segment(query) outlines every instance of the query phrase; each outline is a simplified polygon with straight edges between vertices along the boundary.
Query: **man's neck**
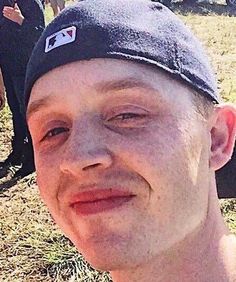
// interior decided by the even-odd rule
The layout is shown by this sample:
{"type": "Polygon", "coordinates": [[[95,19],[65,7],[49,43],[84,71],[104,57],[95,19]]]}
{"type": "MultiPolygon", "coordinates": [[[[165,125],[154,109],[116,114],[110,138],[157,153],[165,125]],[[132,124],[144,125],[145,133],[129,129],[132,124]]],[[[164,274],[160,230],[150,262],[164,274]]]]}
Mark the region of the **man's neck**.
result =
{"type": "Polygon", "coordinates": [[[223,282],[236,281],[236,237],[230,234],[223,221],[218,204],[218,201],[213,194],[213,197],[208,197],[212,200],[209,203],[208,213],[205,220],[201,226],[181,242],[173,248],[144,265],[140,265],[134,268],[111,272],[112,277],[114,282],[153,282],[167,282],[171,281],[192,282],[217,282],[215,281],[223,282]]]}

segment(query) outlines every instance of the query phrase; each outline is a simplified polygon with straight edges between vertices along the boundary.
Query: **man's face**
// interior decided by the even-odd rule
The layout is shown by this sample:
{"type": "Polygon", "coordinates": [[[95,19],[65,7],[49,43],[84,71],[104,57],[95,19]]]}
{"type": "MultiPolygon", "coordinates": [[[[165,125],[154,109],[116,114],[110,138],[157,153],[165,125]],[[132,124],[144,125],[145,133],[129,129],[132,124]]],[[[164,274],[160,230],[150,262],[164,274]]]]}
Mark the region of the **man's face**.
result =
{"type": "Polygon", "coordinates": [[[111,59],[96,59],[73,63],[57,68],[40,78],[33,87],[28,109],[28,122],[33,141],[38,183],[41,195],[56,222],[76,246],[95,267],[107,270],[112,270],[136,265],[153,258],[179,243],[196,229],[204,220],[207,210],[210,139],[206,123],[195,111],[190,90],[157,70],[136,63],[111,59]]]}

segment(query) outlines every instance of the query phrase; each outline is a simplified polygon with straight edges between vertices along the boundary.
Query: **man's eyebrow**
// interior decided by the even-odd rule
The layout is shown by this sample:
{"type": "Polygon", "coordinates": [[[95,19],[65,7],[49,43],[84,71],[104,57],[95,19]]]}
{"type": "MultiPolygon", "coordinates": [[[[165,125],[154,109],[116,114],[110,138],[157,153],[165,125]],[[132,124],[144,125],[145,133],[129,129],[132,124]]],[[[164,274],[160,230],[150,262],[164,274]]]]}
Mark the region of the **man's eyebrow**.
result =
{"type": "Polygon", "coordinates": [[[97,92],[106,93],[107,93],[111,91],[118,91],[128,89],[137,88],[154,89],[150,84],[139,79],[132,77],[128,77],[130,78],[120,79],[122,80],[103,81],[95,84],[95,88],[97,92]]]}
{"type": "Polygon", "coordinates": [[[54,100],[53,96],[48,96],[37,100],[30,103],[26,112],[26,119],[28,120],[30,116],[34,113],[38,111],[42,108],[47,106],[54,100]]]}

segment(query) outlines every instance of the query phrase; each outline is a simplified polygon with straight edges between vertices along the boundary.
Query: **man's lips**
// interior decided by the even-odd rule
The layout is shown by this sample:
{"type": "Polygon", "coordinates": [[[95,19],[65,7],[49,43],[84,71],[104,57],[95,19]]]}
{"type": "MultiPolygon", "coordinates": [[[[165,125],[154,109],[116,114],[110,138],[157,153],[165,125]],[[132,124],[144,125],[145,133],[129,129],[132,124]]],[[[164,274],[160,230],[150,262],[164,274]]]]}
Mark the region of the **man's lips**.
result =
{"type": "Polygon", "coordinates": [[[113,189],[98,189],[100,190],[95,190],[85,191],[77,194],[73,196],[70,202],[70,205],[74,211],[78,214],[82,215],[86,215],[98,213],[110,210],[119,207],[133,199],[135,195],[129,192],[113,189]]]}

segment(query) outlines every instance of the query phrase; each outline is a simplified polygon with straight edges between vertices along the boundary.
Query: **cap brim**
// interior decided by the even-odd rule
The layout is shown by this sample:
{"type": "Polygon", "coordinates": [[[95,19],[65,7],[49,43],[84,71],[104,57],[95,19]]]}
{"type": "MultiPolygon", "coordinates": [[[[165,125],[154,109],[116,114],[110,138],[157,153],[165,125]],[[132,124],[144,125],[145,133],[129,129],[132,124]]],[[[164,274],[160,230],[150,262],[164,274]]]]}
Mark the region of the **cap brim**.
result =
{"type": "Polygon", "coordinates": [[[219,198],[236,198],[236,143],[235,145],[234,152],[232,157],[230,161],[223,167],[220,170],[216,171],[216,179],[218,195],[219,198]]]}

